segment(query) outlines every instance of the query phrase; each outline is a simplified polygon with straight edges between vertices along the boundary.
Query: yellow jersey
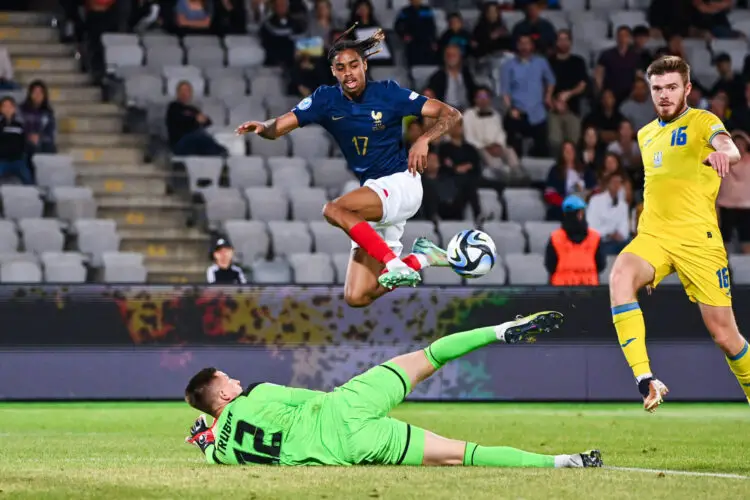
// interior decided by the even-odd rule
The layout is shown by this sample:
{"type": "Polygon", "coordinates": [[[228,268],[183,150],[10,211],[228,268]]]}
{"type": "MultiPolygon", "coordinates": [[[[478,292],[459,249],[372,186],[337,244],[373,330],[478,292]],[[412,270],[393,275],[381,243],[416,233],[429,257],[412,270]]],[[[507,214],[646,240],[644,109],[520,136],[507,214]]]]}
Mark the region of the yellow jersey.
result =
{"type": "Polygon", "coordinates": [[[709,111],[688,108],[676,118],[666,123],[658,119],[644,126],[638,133],[638,142],[641,152],[645,175],[644,208],[639,221],[638,232],[669,240],[686,245],[699,245],[722,246],[723,242],[718,226],[715,204],[721,181],[717,173],[703,162],[714,149],[710,144],[715,136],[727,132],[721,120],[709,111]]]}

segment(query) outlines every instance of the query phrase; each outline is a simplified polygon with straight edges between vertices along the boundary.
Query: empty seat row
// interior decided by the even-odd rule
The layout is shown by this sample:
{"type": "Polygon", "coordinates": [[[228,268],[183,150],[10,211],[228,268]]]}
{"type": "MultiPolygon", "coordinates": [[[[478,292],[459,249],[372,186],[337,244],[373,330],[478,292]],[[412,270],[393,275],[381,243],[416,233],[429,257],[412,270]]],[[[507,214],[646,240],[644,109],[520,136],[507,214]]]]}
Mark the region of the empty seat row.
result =
{"type": "MultiPolygon", "coordinates": [[[[76,252],[43,252],[38,260],[34,254],[24,253],[0,253],[0,283],[37,283],[41,282],[58,283],[82,283],[86,281],[87,271],[85,264],[86,259],[83,254],[76,252]]],[[[113,283],[140,283],[145,282],[147,273],[143,261],[143,255],[136,253],[106,252],[103,256],[103,281],[113,283]]]]}
{"type": "MultiPolygon", "coordinates": [[[[56,217],[67,223],[83,218],[95,218],[97,209],[92,189],[86,187],[64,186],[52,186],[49,191],[47,197],[50,202],[54,203],[56,217]]],[[[0,196],[3,208],[3,216],[7,219],[41,218],[44,209],[44,205],[39,188],[32,186],[2,185],[0,189],[0,196]]]]}
{"type": "Polygon", "coordinates": [[[262,47],[257,44],[250,44],[246,46],[234,46],[226,49],[218,45],[201,45],[189,47],[184,50],[178,45],[153,46],[144,48],[137,45],[111,45],[105,46],[105,60],[109,71],[117,73],[119,68],[146,65],[155,68],[166,66],[181,66],[184,62],[188,65],[209,70],[213,68],[230,67],[257,67],[263,64],[265,57],[265,52],[262,47]]]}

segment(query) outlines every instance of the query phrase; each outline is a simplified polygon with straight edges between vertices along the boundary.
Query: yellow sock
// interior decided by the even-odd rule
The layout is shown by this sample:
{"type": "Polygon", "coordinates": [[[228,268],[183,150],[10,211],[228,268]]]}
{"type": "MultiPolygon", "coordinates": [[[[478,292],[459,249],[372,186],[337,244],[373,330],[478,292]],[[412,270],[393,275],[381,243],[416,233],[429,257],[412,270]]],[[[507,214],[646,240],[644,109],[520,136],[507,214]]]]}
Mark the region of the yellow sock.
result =
{"type": "Polygon", "coordinates": [[[637,380],[644,375],[650,375],[651,371],[645,343],[645,325],[642,312],[637,302],[634,302],[612,307],[613,320],[617,333],[619,342],[627,361],[633,372],[634,376],[637,380]]]}
{"type": "Polygon", "coordinates": [[[746,341],[739,353],[733,356],[727,356],[727,361],[731,370],[738,380],[747,398],[750,402],[750,355],[748,342],[746,341]]]}

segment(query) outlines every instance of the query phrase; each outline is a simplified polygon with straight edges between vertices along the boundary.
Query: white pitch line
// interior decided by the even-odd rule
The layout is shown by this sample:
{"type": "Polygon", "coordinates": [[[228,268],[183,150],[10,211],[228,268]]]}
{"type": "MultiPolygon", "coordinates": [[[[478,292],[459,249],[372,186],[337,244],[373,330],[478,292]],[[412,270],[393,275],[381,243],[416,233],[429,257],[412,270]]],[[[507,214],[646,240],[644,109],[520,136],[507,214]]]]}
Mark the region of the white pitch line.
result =
{"type": "Polygon", "coordinates": [[[709,477],[733,479],[750,480],[750,476],[745,476],[743,475],[724,473],[696,472],[690,471],[668,470],[644,468],[625,467],[609,466],[603,466],[604,469],[619,471],[650,473],[662,473],[666,475],[678,475],[698,477],[709,477]]]}

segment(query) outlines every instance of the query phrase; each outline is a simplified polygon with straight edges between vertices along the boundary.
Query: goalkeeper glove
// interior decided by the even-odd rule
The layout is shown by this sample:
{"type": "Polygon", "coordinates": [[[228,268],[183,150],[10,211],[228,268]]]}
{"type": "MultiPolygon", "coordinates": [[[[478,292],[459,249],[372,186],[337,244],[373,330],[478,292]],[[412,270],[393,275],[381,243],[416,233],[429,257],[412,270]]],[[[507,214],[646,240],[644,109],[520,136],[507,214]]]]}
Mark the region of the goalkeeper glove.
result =
{"type": "Polygon", "coordinates": [[[202,414],[196,420],[190,430],[190,436],[186,437],[185,441],[190,444],[194,444],[198,446],[204,454],[209,446],[213,445],[215,442],[215,438],[212,427],[209,427],[206,421],[206,416],[202,414]]]}

